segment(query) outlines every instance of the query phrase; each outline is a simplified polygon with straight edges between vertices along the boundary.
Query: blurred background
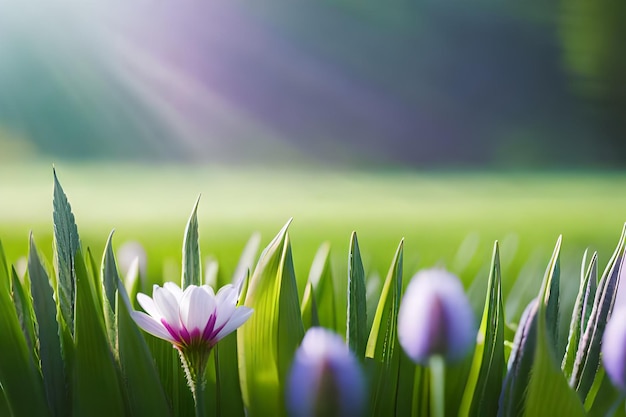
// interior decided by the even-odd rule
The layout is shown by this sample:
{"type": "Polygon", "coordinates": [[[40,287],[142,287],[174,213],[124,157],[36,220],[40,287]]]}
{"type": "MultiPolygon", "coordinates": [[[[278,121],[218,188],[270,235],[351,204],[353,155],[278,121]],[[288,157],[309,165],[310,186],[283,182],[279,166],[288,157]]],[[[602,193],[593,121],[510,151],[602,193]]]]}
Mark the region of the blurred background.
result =
{"type": "Polygon", "coordinates": [[[0,0],[0,158],[7,161],[37,155],[55,159],[254,163],[282,161],[362,166],[539,168],[622,167],[626,162],[626,53],[626,3],[621,0],[556,0],[510,3],[493,0],[480,0],[469,5],[462,1],[385,2],[342,0],[299,3],[276,0],[247,1],[149,0],[95,2],[72,0],[41,2],[33,0],[0,0]]]}
{"type": "Polygon", "coordinates": [[[295,263],[300,279],[305,279],[317,246],[331,240],[337,273],[344,278],[350,232],[357,229],[369,275],[384,275],[400,238],[405,237],[405,269],[409,275],[422,266],[445,265],[469,281],[486,274],[494,240],[501,240],[507,292],[520,285],[516,313],[535,292],[558,235],[564,233],[565,271],[577,280],[584,248],[600,249],[601,264],[609,258],[624,220],[626,176],[620,172],[626,165],[626,3],[622,0],[532,0],[524,2],[439,0],[385,2],[346,0],[308,2],[216,0],[56,1],[0,0],[0,237],[11,260],[26,254],[29,229],[44,249],[51,248],[52,162],[72,204],[83,240],[99,254],[110,230],[116,228],[116,242],[138,240],[146,248],[153,277],[177,268],[185,222],[198,193],[202,193],[199,215],[203,253],[217,255],[224,275],[231,273],[250,233],[261,230],[264,246],[291,216],[295,263]]]}

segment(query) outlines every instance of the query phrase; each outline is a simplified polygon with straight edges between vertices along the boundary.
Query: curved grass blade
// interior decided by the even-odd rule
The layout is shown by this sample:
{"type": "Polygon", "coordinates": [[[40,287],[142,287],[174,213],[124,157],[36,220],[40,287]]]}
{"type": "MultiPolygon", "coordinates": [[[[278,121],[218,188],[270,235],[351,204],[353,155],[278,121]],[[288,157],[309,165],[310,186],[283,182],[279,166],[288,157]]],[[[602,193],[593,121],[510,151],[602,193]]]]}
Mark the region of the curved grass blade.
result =
{"type": "Polygon", "coordinates": [[[575,303],[571,320],[567,346],[564,358],[561,366],[565,376],[569,380],[572,375],[576,355],[581,338],[581,336],[584,332],[590,316],[596,291],[597,269],[597,253],[594,253],[590,262],[587,268],[587,251],[585,251],[582,262],[581,271],[581,280],[578,294],[575,303]]]}
{"type": "Polygon", "coordinates": [[[26,276],[23,283],[20,280],[14,267],[11,268],[12,285],[13,293],[12,291],[13,301],[18,315],[18,319],[23,332],[29,353],[36,364],[39,363],[38,353],[36,347],[35,322],[31,295],[28,290],[29,286],[28,276],[26,276]]]}
{"type": "Polygon", "coordinates": [[[624,247],[626,236],[626,224],[618,244],[599,282],[588,323],[579,344],[571,377],[569,381],[571,387],[575,388],[581,399],[585,402],[596,379],[603,376],[596,372],[600,366],[600,357],[602,338],[606,324],[611,316],[616,297],[619,284],[620,273],[624,259],[624,247]]]}
{"type": "Polygon", "coordinates": [[[50,410],[54,416],[61,417],[69,414],[69,400],[65,368],[62,355],[59,334],[59,326],[56,320],[57,305],[54,300],[53,290],[48,275],[39,258],[35,243],[31,232],[30,239],[30,247],[28,259],[28,270],[31,281],[31,289],[33,300],[33,308],[38,325],[39,356],[45,391],[50,410]]]}
{"type": "Polygon", "coordinates": [[[370,358],[366,363],[372,375],[372,387],[370,409],[372,415],[392,415],[396,413],[396,401],[399,373],[400,351],[397,336],[397,319],[401,295],[403,266],[403,239],[399,245],[386,278],[374,318],[366,349],[366,358],[370,358]]]}
{"type": "Polygon", "coordinates": [[[100,416],[120,416],[125,414],[125,409],[123,393],[118,376],[118,371],[105,333],[103,316],[91,286],[92,279],[89,275],[79,249],[74,260],[76,279],[76,298],[75,345],[73,371],[73,415],[79,416],[86,415],[95,417],[100,416]]]}
{"type": "Polygon", "coordinates": [[[14,416],[51,416],[48,408],[41,376],[29,354],[27,346],[10,293],[10,278],[3,248],[0,241],[0,360],[0,380],[8,406],[14,416]]]}
{"type": "Polygon", "coordinates": [[[77,228],[70,204],[56,176],[56,172],[53,168],[54,183],[53,202],[54,252],[54,261],[57,277],[57,295],[59,299],[60,310],[64,321],[72,336],[74,335],[74,317],[76,285],[76,280],[74,268],[74,257],[80,248],[80,242],[77,228]]]}
{"type": "Polygon", "coordinates": [[[283,398],[284,386],[293,356],[304,335],[290,245],[287,230],[290,220],[264,250],[250,280],[244,304],[254,309],[252,316],[238,331],[237,340],[240,380],[243,398],[248,416],[285,415],[285,408],[283,398]]]}
{"type": "Polygon", "coordinates": [[[232,276],[232,284],[239,287],[244,279],[248,277],[249,273],[254,267],[261,241],[261,233],[256,232],[251,235],[240,256],[238,263],[232,276]]]}
{"type": "Polygon", "coordinates": [[[348,291],[347,314],[347,327],[346,338],[349,347],[360,360],[364,359],[368,336],[367,329],[367,315],[366,292],[365,275],[363,266],[356,232],[352,231],[349,251],[348,268],[348,291]]]}
{"type": "Polygon", "coordinates": [[[497,415],[499,397],[505,371],[504,342],[504,324],[505,320],[503,306],[501,283],[501,276],[498,241],[494,245],[491,269],[488,284],[488,288],[482,320],[480,326],[470,373],[466,386],[459,414],[461,416],[493,416],[497,415]]]}
{"type": "Polygon", "coordinates": [[[198,227],[197,212],[200,196],[198,196],[186,227],[183,243],[182,260],[182,287],[183,289],[191,285],[202,286],[201,256],[200,253],[198,227]]]}
{"type": "Polygon", "coordinates": [[[337,331],[337,325],[335,297],[335,290],[333,286],[333,278],[330,263],[330,244],[324,243],[319,248],[312,263],[308,279],[313,287],[319,320],[319,324],[323,327],[337,331]]]}

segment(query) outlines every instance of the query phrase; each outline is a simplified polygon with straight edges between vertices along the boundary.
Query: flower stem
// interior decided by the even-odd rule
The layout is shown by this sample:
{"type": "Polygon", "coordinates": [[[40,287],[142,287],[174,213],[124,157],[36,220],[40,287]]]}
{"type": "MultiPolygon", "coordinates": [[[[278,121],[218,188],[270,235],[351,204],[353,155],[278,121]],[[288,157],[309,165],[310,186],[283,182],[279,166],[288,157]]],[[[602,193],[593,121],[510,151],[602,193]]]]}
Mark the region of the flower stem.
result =
{"type": "Polygon", "coordinates": [[[196,417],[205,417],[204,386],[203,375],[198,374],[194,383],[194,387],[192,388],[192,392],[194,400],[195,406],[195,413],[196,417]]]}
{"type": "Polygon", "coordinates": [[[445,413],[445,359],[439,355],[435,355],[429,358],[429,364],[431,380],[431,415],[434,417],[444,417],[445,413]]]}

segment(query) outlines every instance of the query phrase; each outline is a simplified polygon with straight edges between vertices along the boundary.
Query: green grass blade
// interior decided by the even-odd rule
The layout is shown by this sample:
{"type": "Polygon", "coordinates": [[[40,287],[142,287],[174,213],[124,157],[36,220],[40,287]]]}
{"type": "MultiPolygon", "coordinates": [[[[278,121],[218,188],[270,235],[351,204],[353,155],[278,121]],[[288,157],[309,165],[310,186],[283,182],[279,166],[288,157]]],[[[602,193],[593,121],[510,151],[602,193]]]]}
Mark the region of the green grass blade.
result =
{"type": "Polygon", "coordinates": [[[56,320],[57,305],[54,300],[53,290],[47,273],[40,260],[34,240],[31,233],[30,240],[30,247],[28,259],[28,269],[31,282],[31,289],[33,300],[33,307],[38,326],[39,353],[45,391],[49,406],[54,416],[61,417],[69,414],[69,400],[66,375],[61,349],[61,342],[59,336],[59,326],[56,320]]]}
{"type": "Polygon", "coordinates": [[[308,280],[313,286],[320,326],[337,331],[337,324],[336,311],[334,282],[330,265],[330,244],[324,243],[318,250],[312,263],[308,280]]]}
{"type": "Polygon", "coordinates": [[[13,304],[9,286],[10,278],[3,248],[0,241],[0,293],[0,382],[5,394],[6,401],[14,416],[51,416],[47,405],[41,375],[33,362],[13,304]]]}
{"type": "Polygon", "coordinates": [[[248,415],[254,416],[277,415],[285,415],[284,396],[284,385],[293,356],[304,335],[290,245],[287,233],[288,222],[263,252],[251,278],[247,290],[245,305],[254,309],[252,316],[238,331],[237,340],[240,378],[243,398],[248,415]]]}
{"type": "Polygon", "coordinates": [[[119,336],[118,340],[119,346],[119,360],[125,383],[125,390],[129,400],[131,415],[136,416],[145,416],[164,417],[172,415],[171,410],[166,398],[165,393],[149,349],[139,329],[131,318],[132,305],[123,285],[119,282],[116,286],[119,290],[118,297],[117,321],[119,336]]]}
{"type": "Polygon", "coordinates": [[[504,324],[505,320],[503,306],[501,283],[501,277],[498,242],[494,246],[491,269],[489,277],[488,288],[482,320],[480,326],[470,373],[466,386],[459,414],[461,416],[493,416],[497,415],[499,397],[505,371],[504,342],[504,324]]]}
{"type": "Polygon", "coordinates": [[[125,414],[124,400],[117,370],[105,331],[103,315],[91,285],[92,279],[89,275],[79,250],[74,259],[76,275],[76,296],[75,345],[73,373],[73,414],[77,416],[121,416],[125,414]]]}
{"type": "Polygon", "coordinates": [[[198,227],[197,212],[200,196],[199,196],[195,204],[187,224],[183,241],[182,262],[182,287],[183,289],[190,285],[194,285],[198,286],[202,285],[201,257],[200,252],[198,227]]]}
{"type": "Polygon", "coordinates": [[[232,276],[232,282],[234,286],[239,286],[242,280],[246,279],[250,272],[254,268],[261,241],[261,234],[257,232],[258,233],[253,233],[247,242],[240,256],[238,263],[232,276]]]}
{"type": "Polygon", "coordinates": [[[117,307],[116,302],[117,298],[118,284],[120,280],[112,246],[112,240],[114,231],[112,231],[107,240],[101,264],[101,277],[103,293],[102,299],[105,323],[107,335],[110,345],[114,351],[117,349],[117,330],[115,314],[117,307]]]}
{"type": "Polygon", "coordinates": [[[585,411],[577,395],[569,386],[557,362],[554,341],[548,313],[555,310],[552,303],[559,303],[553,299],[555,292],[555,281],[558,281],[560,242],[560,237],[544,279],[538,299],[537,320],[537,340],[534,358],[524,406],[524,416],[531,417],[547,417],[562,415],[574,417],[585,416],[585,411]]]}
{"type": "Polygon", "coordinates": [[[217,390],[216,395],[217,400],[216,415],[221,416],[239,416],[243,417],[245,413],[241,392],[241,388],[238,371],[237,352],[237,338],[236,334],[230,334],[218,343],[214,348],[216,383],[217,390]]]}
{"type": "Polygon", "coordinates": [[[350,348],[360,360],[364,359],[368,336],[366,292],[365,275],[363,266],[356,232],[352,232],[349,251],[348,268],[348,290],[347,313],[347,328],[346,337],[348,345],[350,348]]]}
{"type": "Polygon", "coordinates": [[[561,366],[565,376],[569,381],[573,372],[576,355],[580,341],[586,327],[591,311],[596,288],[597,266],[597,253],[594,253],[587,269],[587,251],[584,252],[581,270],[581,279],[579,289],[575,303],[571,320],[567,346],[564,358],[561,366]]]}
{"type": "Polygon", "coordinates": [[[399,245],[386,278],[374,318],[373,324],[370,333],[366,350],[366,358],[370,358],[366,363],[372,376],[371,406],[370,410],[372,415],[395,414],[397,387],[399,375],[400,349],[397,337],[397,320],[402,288],[403,258],[403,239],[399,245]]]}
{"type": "Polygon", "coordinates": [[[312,283],[308,281],[304,293],[301,307],[301,311],[303,324],[305,331],[312,327],[320,326],[314,292],[312,283]]]}
{"type": "Polygon", "coordinates": [[[80,248],[80,242],[77,228],[70,204],[57,178],[55,169],[53,169],[54,182],[53,205],[54,247],[54,260],[57,277],[57,295],[59,299],[59,304],[62,316],[71,334],[74,335],[74,317],[76,285],[76,280],[74,268],[74,256],[80,248]]]}
{"type": "Polygon", "coordinates": [[[12,294],[14,303],[18,317],[19,322],[23,332],[29,353],[36,364],[39,363],[35,330],[35,322],[31,295],[29,291],[29,286],[28,275],[24,279],[24,283],[21,282],[14,267],[11,268],[12,286],[13,290],[12,294]]]}
{"type": "Polygon", "coordinates": [[[624,256],[624,247],[626,236],[626,225],[615,250],[598,285],[590,317],[580,343],[578,349],[571,377],[569,381],[571,386],[575,388],[584,403],[597,377],[597,371],[600,366],[600,357],[602,338],[606,324],[611,316],[619,284],[620,272],[623,266],[624,256]]]}

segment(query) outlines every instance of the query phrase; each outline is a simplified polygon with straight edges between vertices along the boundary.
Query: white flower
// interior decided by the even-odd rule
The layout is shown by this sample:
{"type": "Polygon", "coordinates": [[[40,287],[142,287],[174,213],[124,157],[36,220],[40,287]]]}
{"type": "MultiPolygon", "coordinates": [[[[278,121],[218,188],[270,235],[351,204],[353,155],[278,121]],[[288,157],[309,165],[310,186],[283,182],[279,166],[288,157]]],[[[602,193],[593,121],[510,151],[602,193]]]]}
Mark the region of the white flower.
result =
{"type": "Polygon", "coordinates": [[[242,325],[251,315],[253,310],[244,306],[237,307],[238,291],[231,285],[223,286],[216,295],[213,289],[207,285],[200,286],[190,285],[183,291],[179,286],[172,282],[168,282],[162,287],[154,285],[152,298],[142,293],[137,294],[137,301],[146,312],[132,311],[132,317],[139,327],[150,334],[170,342],[181,351],[192,349],[204,349],[208,351],[219,341],[242,325]]]}

